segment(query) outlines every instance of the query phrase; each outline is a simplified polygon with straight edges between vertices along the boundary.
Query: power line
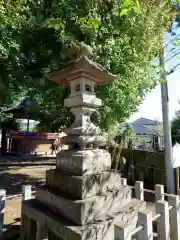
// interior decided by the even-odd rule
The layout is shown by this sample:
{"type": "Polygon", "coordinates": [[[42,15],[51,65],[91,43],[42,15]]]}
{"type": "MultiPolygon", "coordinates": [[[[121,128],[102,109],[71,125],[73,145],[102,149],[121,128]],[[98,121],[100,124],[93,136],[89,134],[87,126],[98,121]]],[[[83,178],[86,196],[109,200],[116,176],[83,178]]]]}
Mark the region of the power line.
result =
{"type": "Polygon", "coordinates": [[[180,62],[177,64],[172,68],[170,68],[172,69],[168,71],[167,74],[168,75],[172,74],[175,70],[180,64],[180,62]]]}
{"type": "Polygon", "coordinates": [[[164,49],[171,43],[179,37],[180,37],[180,34],[178,35],[172,39],[163,47],[164,49]]]}
{"type": "MultiPolygon", "coordinates": [[[[180,37],[180,34],[179,34],[176,36],[167,43],[163,48],[164,49],[168,47],[168,45],[176,40],[180,37]]],[[[178,55],[179,53],[180,55],[180,52],[176,53],[164,62],[167,62],[173,58],[174,57],[178,55]]]]}
{"type": "Polygon", "coordinates": [[[178,52],[176,53],[168,59],[165,61],[165,63],[172,59],[174,57],[180,54],[180,52],[178,52]]]}

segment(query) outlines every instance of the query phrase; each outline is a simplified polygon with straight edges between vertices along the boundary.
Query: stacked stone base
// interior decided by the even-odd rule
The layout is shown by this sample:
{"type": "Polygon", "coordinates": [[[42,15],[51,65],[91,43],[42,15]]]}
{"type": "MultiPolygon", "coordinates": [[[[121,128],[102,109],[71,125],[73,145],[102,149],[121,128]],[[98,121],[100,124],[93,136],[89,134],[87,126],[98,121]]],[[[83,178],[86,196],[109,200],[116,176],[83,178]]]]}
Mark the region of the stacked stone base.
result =
{"type": "Polygon", "coordinates": [[[53,212],[61,214],[65,217],[73,222],[78,225],[82,225],[94,222],[104,221],[110,218],[118,213],[127,203],[131,202],[131,189],[128,187],[119,187],[119,189],[111,191],[107,191],[106,193],[98,195],[88,198],[84,200],[74,200],[68,199],[53,193],[52,191],[45,189],[38,189],[36,193],[36,200],[47,206],[51,208],[53,212]]]}
{"type": "Polygon", "coordinates": [[[55,192],[60,192],[60,193],[72,198],[77,199],[83,199],[88,198],[100,193],[104,193],[108,190],[111,190],[117,188],[121,185],[121,177],[119,172],[117,171],[111,170],[100,173],[90,174],[82,176],[78,176],[62,172],[58,169],[55,169],[47,171],[46,176],[46,186],[47,186],[55,192]]]}
{"type": "Polygon", "coordinates": [[[108,152],[104,150],[89,150],[83,151],[75,150],[69,151],[67,150],[57,156],[57,168],[52,170],[47,171],[46,178],[46,185],[41,187],[36,191],[36,199],[23,202],[22,207],[22,223],[21,240],[45,240],[43,239],[54,240],[114,240],[114,224],[128,224],[131,228],[135,228],[137,221],[137,213],[145,208],[145,203],[131,198],[132,190],[129,186],[121,186],[122,181],[119,171],[114,170],[110,170],[110,156],[108,152]]]}
{"type": "Polygon", "coordinates": [[[23,215],[22,216],[23,227],[21,231],[21,240],[27,239],[38,240],[42,240],[46,239],[51,240],[96,240],[114,240],[114,225],[116,225],[124,223],[129,225],[133,230],[136,226],[137,222],[137,212],[145,209],[145,203],[135,199],[130,203],[126,205],[123,209],[112,218],[108,220],[79,226],[64,218],[63,216],[51,211],[51,209],[46,207],[39,203],[35,200],[31,200],[23,203],[22,208],[23,215]]]}

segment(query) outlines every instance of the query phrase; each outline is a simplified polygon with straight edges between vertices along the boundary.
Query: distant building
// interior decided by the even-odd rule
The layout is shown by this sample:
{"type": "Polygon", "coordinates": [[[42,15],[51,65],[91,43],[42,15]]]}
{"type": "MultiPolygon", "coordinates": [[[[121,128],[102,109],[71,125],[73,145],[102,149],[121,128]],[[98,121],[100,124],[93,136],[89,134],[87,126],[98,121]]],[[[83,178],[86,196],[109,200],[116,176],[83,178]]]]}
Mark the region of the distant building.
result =
{"type": "MultiPolygon", "coordinates": [[[[163,144],[163,132],[162,123],[158,121],[145,118],[140,118],[136,120],[131,122],[130,125],[131,125],[133,130],[130,136],[127,137],[127,142],[132,141],[133,146],[139,148],[154,148],[158,149],[158,145],[161,148],[163,144]]],[[[126,126],[124,124],[120,126],[122,127],[126,126]]]]}
{"type": "Polygon", "coordinates": [[[162,136],[163,133],[162,128],[162,123],[158,121],[145,118],[140,118],[132,122],[131,123],[131,124],[133,128],[136,132],[137,135],[149,135],[156,134],[162,136]]]}

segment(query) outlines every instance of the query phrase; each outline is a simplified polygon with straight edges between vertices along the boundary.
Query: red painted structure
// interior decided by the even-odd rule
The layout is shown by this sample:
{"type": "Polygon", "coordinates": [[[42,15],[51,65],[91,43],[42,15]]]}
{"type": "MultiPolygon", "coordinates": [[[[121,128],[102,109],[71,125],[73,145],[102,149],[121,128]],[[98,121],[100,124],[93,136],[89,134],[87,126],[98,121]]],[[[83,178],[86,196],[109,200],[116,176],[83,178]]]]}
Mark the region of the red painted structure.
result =
{"type": "Polygon", "coordinates": [[[57,141],[59,137],[59,133],[48,133],[28,132],[10,132],[8,138],[9,136],[9,151],[12,152],[20,153],[24,154],[31,153],[49,153],[49,155],[52,151],[52,146],[56,139],[57,141]]]}

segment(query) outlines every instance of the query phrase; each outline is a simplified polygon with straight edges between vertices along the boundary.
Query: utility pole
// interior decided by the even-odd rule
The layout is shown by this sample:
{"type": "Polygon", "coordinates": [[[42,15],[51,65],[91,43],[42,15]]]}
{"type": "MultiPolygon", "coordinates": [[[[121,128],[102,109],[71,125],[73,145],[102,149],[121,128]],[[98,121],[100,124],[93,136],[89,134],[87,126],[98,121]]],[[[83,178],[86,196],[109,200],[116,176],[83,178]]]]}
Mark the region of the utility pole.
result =
{"type": "Polygon", "coordinates": [[[169,116],[169,104],[168,91],[167,78],[167,74],[165,66],[164,55],[164,47],[162,47],[162,48],[160,51],[159,58],[161,71],[161,83],[160,81],[161,86],[161,90],[162,110],[163,122],[164,142],[165,160],[166,172],[166,179],[167,189],[168,193],[173,194],[175,193],[174,176],[174,170],[171,163],[172,163],[172,147],[171,128],[169,116]]]}

